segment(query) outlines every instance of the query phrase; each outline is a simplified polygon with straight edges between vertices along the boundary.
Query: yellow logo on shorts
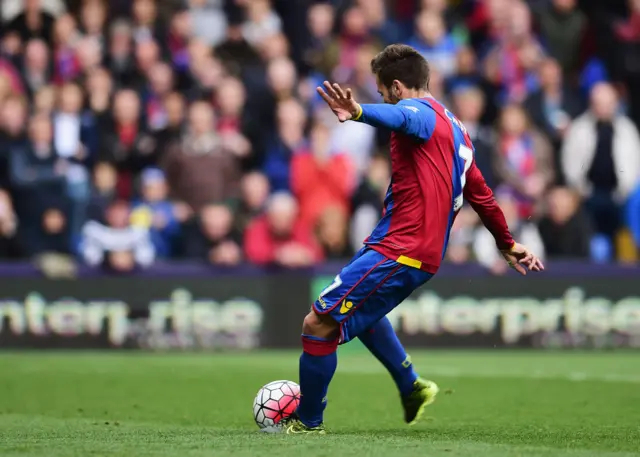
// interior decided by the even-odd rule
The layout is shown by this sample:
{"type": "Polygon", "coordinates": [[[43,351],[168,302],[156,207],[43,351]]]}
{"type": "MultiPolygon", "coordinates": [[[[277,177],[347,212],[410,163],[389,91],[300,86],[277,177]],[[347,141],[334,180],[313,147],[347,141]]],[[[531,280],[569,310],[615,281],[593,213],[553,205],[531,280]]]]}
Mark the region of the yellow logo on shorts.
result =
{"type": "Polygon", "coordinates": [[[340,312],[341,314],[345,314],[350,311],[353,307],[353,303],[350,301],[343,300],[343,301],[340,308],[340,312]]]}

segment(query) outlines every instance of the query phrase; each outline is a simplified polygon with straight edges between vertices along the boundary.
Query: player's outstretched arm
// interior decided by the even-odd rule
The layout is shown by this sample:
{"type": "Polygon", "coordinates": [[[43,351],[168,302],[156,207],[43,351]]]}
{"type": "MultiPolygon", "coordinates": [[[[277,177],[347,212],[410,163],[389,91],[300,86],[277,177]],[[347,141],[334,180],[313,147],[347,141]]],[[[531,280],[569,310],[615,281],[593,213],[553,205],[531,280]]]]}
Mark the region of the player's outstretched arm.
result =
{"type": "Polygon", "coordinates": [[[350,120],[362,122],[377,127],[382,127],[426,140],[429,139],[435,127],[435,113],[426,107],[412,100],[404,100],[395,105],[387,104],[367,104],[361,105],[355,101],[350,89],[343,90],[338,84],[332,84],[325,80],[323,86],[317,88],[317,91],[341,122],[350,120]]]}
{"type": "Polygon", "coordinates": [[[540,259],[526,247],[514,241],[510,232],[504,215],[480,171],[473,161],[466,175],[466,185],[464,191],[464,197],[478,214],[486,228],[491,232],[501,253],[508,265],[522,275],[526,275],[528,271],[544,271],[544,266],[540,259]]]}

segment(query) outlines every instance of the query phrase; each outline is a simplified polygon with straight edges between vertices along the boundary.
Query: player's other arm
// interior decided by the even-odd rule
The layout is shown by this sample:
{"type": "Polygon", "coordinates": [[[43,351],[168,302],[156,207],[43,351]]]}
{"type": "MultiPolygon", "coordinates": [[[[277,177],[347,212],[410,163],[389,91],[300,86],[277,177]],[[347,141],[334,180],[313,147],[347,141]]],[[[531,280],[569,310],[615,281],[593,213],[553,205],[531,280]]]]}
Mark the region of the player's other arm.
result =
{"type": "Polygon", "coordinates": [[[524,246],[515,242],[509,229],[504,214],[496,201],[481,172],[473,161],[466,175],[466,183],[464,191],[464,197],[478,214],[484,225],[494,237],[497,245],[506,261],[521,274],[526,274],[527,270],[540,271],[544,269],[542,262],[524,246]]]}
{"type": "Polygon", "coordinates": [[[355,117],[354,121],[362,122],[377,127],[381,127],[419,138],[426,141],[431,137],[435,128],[436,121],[435,112],[427,106],[415,100],[404,100],[395,105],[387,104],[366,104],[360,105],[360,115],[355,117]]]}
{"type": "Polygon", "coordinates": [[[395,105],[387,104],[368,104],[360,105],[354,100],[350,89],[343,90],[338,84],[330,84],[326,80],[322,87],[318,87],[317,91],[341,122],[351,120],[366,123],[373,126],[382,127],[426,140],[430,138],[435,128],[436,119],[435,112],[429,107],[415,99],[405,99],[395,105]]]}

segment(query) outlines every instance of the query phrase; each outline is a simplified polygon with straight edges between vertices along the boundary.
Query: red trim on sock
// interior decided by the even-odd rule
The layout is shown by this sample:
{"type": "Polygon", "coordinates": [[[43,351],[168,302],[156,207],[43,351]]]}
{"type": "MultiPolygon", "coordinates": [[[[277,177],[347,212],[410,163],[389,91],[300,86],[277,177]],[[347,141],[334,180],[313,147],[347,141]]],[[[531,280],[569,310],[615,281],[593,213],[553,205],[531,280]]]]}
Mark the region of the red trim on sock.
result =
{"type": "Polygon", "coordinates": [[[302,336],[302,342],[303,350],[304,352],[314,356],[326,356],[336,352],[338,345],[338,338],[331,341],[320,341],[308,338],[302,336]]]}

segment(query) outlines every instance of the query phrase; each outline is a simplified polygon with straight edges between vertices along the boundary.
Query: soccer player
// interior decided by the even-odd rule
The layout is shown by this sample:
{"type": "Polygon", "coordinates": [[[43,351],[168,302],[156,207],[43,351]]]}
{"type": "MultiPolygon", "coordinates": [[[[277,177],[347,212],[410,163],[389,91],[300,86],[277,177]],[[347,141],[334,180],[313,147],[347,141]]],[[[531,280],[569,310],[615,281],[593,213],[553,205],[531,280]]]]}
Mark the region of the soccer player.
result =
{"type": "Polygon", "coordinates": [[[450,228],[465,199],[479,215],[483,223],[492,234],[506,262],[520,274],[544,270],[541,261],[525,247],[514,242],[502,212],[473,159],[473,146],[463,124],[448,110],[429,94],[429,64],[415,49],[405,45],[390,45],[372,60],[371,68],[376,77],[378,89],[386,104],[357,104],[350,90],[328,82],[316,89],[341,122],[352,121],[392,129],[391,144],[392,179],[384,201],[385,213],[364,246],[321,294],[304,320],[299,374],[301,401],[296,413],[266,432],[325,434],[323,416],[329,384],[337,367],[337,347],[357,337],[378,358],[391,374],[399,390],[406,423],[414,424],[426,406],[434,401],[439,387],[433,382],[419,378],[386,315],[438,271],[447,246],[450,228]]]}

